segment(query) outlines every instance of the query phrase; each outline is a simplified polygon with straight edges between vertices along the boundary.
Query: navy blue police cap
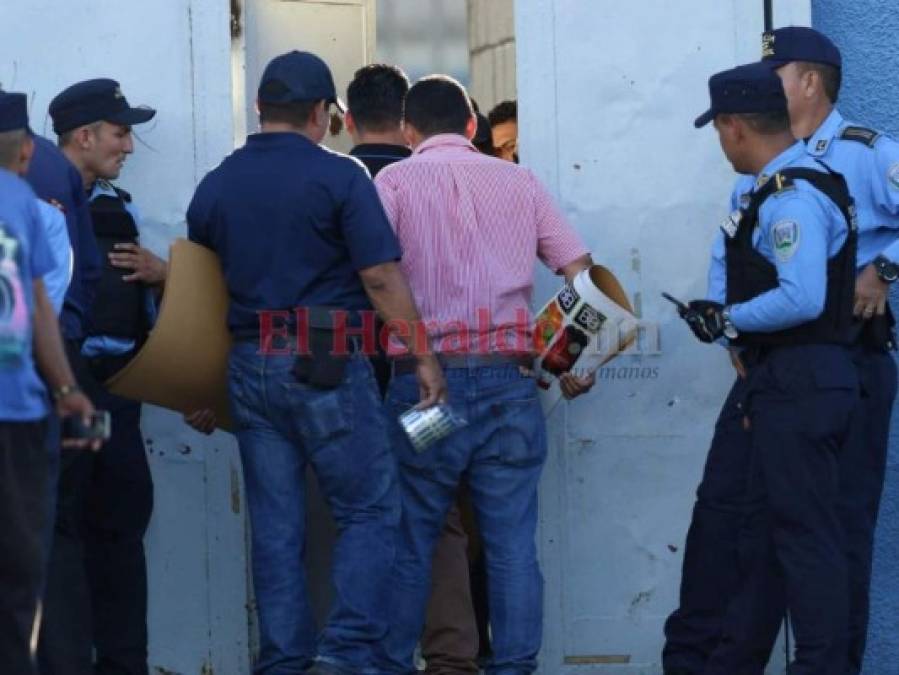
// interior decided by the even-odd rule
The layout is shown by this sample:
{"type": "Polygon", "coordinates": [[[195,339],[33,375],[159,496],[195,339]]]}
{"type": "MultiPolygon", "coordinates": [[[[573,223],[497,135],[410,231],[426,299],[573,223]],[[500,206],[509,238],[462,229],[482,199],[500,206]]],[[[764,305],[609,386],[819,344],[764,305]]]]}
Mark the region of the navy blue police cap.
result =
{"type": "Polygon", "coordinates": [[[0,132],[5,132],[18,130],[22,129],[29,130],[27,106],[27,97],[25,93],[7,92],[0,90],[0,132]]]}
{"type": "Polygon", "coordinates": [[[787,112],[787,103],[780,77],[766,63],[758,62],[741,66],[715,74],[709,79],[710,109],[695,119],[694,126],[699,128],[709,123],[719,114],[742,113],[787,112]]]}
{"type": "Polygon", "coordinates": [[[100,78],[79,82],[69,87],[56,96],[50,103],[49,112],[53,122],[53,129],[58,135],[85,125],[100,121],[129,126],[146,122],[155,116],[156,110],[146,107],[131,107],[122,92],[119,83],[112,79],[100,78]]]}
{"type": "Polygon", "coordinates": [[[276,57],[269,62],[262,75],[258,91],[259,102],[279,104],[295,102],[323,100],[330,104],[335,104],[342,113],[346,111],[346,105],[339,99],[330,69],[324,61],[314,54],[295,50],[276,57]]]}
{"type": "Polygon", "coordinates": [[[808,27],[792,26],[778,29],[764,33],[762,37],[762,61],[777,66],[796,61],[802,61],[829,65],[841,69],[842,63],[840,51],[832,41],[820,32],[808,27]]]}

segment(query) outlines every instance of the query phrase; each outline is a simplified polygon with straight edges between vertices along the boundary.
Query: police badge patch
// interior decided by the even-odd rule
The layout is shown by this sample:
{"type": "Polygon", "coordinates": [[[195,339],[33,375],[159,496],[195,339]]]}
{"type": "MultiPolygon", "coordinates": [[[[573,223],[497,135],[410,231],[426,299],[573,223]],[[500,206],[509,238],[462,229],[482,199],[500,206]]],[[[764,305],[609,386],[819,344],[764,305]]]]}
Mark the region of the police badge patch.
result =
{"type": "Polygon", "coordinates": [[[773,226],[771,231],[772,245],[777,260],[781,262],[786,262],[793,256],[798,249],[800,234],[798,223],[790,220],[785,220],[777,223],[773,226]]]}
{"type": "Polygon", "coordinates": [[[893,189],[899,190],[899,161],[891,165],[887,173],[887,178],[890,185],[893,189]]]}
{"type": "Polygon", "coordinates": [[[566,285],[560,292],[557,297],[558,303],[566,314],[570,314],[571,310],[576,306],[580,299],[579,295],[571,285],[566,285]]]}
{"type": "Polygon", "coordinates": [[[597,333],[606,319],[604,315],[590,305],[584,304],[578,312],[574,319],[575,323],[591,333],[597,333]]]}
{"type": "Polygon", "coordinates": [[[739,198],[741,208],[746,208],[750,205],[752,195],[750,191],[740,196],[740,200],[739,198]]]}
{"type": "Polygon", "coordinates": [[[820,139],[817,143],[815,147],[815,152],[821,153],[825,151],[829,142],[825,139],[820,139]]]}

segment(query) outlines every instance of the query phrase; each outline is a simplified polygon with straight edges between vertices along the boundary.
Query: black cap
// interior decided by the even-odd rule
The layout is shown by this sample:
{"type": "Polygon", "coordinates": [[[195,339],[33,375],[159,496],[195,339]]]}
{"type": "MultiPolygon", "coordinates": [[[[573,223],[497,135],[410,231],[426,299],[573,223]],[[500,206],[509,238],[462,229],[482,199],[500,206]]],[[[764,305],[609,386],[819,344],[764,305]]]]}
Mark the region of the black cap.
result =
{"type": "Polygon", "coordinates": [[[157,111],[147,107],[131,108],[121,90],[119,83],[111,79],[101,78],[79,82],[69,87],[56,96],[50,103],[49,112],[53,122],[53,129],[58,135],[85,125],[100,121],[129,126],[146,122],[153,118],[157,111]]]}
{"type": "Polygon", "coordinates": [[[258,91],[259,102],[270,103],[283,103],[324,100],[328,103],[336,105],[341,112],[346,112],[346,105],[338,98],[331,71],[325,62],[314,54],[295,50],[276,57],[269,62],[262,75],[258,91]]]}
{"type": "Polygon", "coordinates": [[[0,91],[0,132],[5,132],[23,129],[28,130],[27,96],[23,93],[8,92],[0,91]]]}
{"type": "Polygon", "coordinates": [[[832,41],[820,32],[808,27],[791,26],[764,33],[762,37],[762,60],[772,65],[781,65],[795,61],[802,61],[825,64],[841,69],[842,63],[840,51],[832,41]]]}
{"type": "Polygon", "coordinates": [[[711,104],[710,109],[697,118],[693,124],[698,128],[704,126],[715,118],[720,113],[750,113],[787,111],[787,103],[780,77],[765,63],[757,62],[714,74],[709,81],[709,89],[711,104]]]}

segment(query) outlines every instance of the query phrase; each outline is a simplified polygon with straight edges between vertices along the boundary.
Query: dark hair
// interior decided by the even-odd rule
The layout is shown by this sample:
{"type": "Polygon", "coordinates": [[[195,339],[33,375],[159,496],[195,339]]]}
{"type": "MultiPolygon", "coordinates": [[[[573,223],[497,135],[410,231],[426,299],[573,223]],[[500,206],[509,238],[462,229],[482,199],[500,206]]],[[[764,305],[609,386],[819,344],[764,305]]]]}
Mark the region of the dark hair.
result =
{"type": "Polygon", "coordinates": [[[310,117],[318,101],[299,101],[287,103],[267,103],[259,101],[259,114],[261,123],[275,122],[288,124],[297,128],[303,128],[308,124],[310,117]]]}
{"type": "Polygon", "coordinates": [[[402,122],[404,99],[410,87],[409,79],[399,67],[385,64],[369,64],[357,70],[347,89],[347,105],[359,130],[378,132],[385,132],[399,128],[402,122]]]}
{"type": "Polygon", "coordinates": [[[785,109],[781,111],[776,111],[753,113],[741,113],[733,115],[742,120],[751,128],[758,133],[764,135],[772,135],[782,133],[790,130],[790,121],[788,112],[785,109]]]}
{"type": "Polygon", "coordinates": [[[420,80],[413,85],[407,94],[404,115],[405,121],[426,137],[442,133],[463,134],[473,114],[473,109],[465,88],[456,80],[446,75],[431,75],[420,80]]]}
{"type": "Polygon", "coordinates": [[[498,104],[489,112],[488,117],[491,127],[495,126],[504,122],[511,121],[517,121],[517,100],[506,100],[498,104]]]}
{"type": "Polygon", "coordinates": [[[799,62],[798,65],[802,74],[809,71],[813,71],[817,73],[822,81],[823,87],[826,95],[832,104],[837,102],[841,85],[841,69],[829,64],[816,63],[812,62],[799,62]]]}

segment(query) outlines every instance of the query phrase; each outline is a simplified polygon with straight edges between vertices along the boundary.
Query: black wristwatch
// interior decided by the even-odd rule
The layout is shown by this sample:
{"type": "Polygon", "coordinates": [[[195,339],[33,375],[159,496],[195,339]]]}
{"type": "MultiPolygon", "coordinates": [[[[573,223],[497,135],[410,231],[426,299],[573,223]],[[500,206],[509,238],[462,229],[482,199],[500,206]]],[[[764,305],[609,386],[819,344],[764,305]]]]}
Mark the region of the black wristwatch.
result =
{"type": "Polygon", "coordinates": [[[873,264],[877,275],[881,281],[890,284],[899,279],[899,266],[891,261],[883,255],[879,255],[874,259],[873,264]]]}

